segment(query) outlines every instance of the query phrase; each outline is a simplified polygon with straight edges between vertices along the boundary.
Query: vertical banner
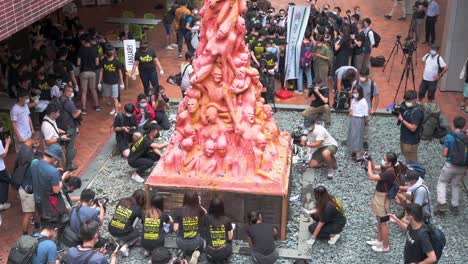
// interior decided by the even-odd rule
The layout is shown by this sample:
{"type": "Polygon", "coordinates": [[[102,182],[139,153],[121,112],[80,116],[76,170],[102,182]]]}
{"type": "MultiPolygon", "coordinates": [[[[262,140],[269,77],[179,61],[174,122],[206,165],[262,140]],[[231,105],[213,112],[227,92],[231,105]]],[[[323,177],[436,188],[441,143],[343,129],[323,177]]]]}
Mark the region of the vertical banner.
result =
{"type": "Polygon", "coordinates": [[[301,47],[307,25],[309,19],[310,7],[308,6],[290,6],[288,10],[287,40],[286,52],[285,69],[285,81],[298,78],[301,47]]]}
{"type": "Polygon", "coordinates": [[[125,68],[127,72],[131,72],[133,67],[136,50],[136,41],[133,39],[129,40],[125,40],[123,41],[124,45],[125,63],[125,68]]]}

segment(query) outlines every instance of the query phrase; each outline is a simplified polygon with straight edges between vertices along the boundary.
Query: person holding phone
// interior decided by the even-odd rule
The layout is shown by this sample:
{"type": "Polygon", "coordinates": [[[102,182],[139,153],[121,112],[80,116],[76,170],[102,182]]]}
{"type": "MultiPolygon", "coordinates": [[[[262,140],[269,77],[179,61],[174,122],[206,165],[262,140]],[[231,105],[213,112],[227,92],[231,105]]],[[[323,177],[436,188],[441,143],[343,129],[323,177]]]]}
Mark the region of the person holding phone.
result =
{"type": "Polygon", "coordinates": [[[310,233],[312,234],[310,239],[305,242],[311,246],[315,243],[316,239],[326,239],[330,245],[335,244],[339,238],[342,231],[346,223],[346,219],[343,207],[341,203],[337,198],[330,194],[324,186],[319,186],[314,189],[315,204],[315,208],[310,211],[303,209],[303,213],[310,215],[315,222],[308,227],[310,233]]]}
{"type": "Polygon", "coordinates": [[[392,152],[387,152],[384,156],[380,165],[375,165],[372,159],[369,157],[367,172],[369,180],[377,182],[371,203],[372,213],[377,218],[378,228],[377,239],[365,242],[372,247],[372,250],[378,252],[390,252],[389,243],[389,231],[387,223],[388,220],[386,216],[390,215],[390,201],[388,197],[388,193],[396,178],[395,167],[397,163],[397,155],[392,152]],[[374,174],[374,170],[380,170],[380,174],[374,174]]]}

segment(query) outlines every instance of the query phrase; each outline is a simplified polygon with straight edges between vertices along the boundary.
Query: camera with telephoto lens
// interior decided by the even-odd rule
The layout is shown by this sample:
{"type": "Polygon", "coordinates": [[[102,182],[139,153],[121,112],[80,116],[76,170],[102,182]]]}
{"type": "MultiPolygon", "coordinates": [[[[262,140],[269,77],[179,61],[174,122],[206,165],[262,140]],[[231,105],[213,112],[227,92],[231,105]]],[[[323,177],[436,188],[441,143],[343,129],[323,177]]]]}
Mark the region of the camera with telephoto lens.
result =
{"type": "Polygon", "coordinates": [[[298,127],[296,130],[291,133],[291,136],[295,145],[300,145],[301,141],[301,139],[303,136],[307,137],[307,135],[304,130],[306,130],[302,127],[298,127]]]}
{"type": "Polygon", "coordinates": [[[406,110],[408,109],[405,103],[403,102],[399,104],[395,104],[390,110],[391,110],[391,114],[395,116],[403,115],[406,110]]]}
{"type": "Polygon", "coordinates": [[[372,157],[367,153],[369,152],[364,152],[362,157],[356,160],[359,162],[359,163],[362,169],[363,168],[366,172],[368,169],[368,162],[371,161],[372,161],[372,157]]]}
{"type": "Polygon", "coordinates": [[[107,251],[107,252],[111,253],[115,252],[115,251],[119,245],[119,244],[112,239],[111,239],[107,242],[106,242],[104,246],[107,251]]]}
{"type": "Polygon", "coordinates": [[[104,205],[102,206],[105,207],[109,200],[107,197],[102,197],[104,198],[98,198],[94,199],[93,204],[97,206],[99,206],[99,204],[100,204],[104,205]]]}

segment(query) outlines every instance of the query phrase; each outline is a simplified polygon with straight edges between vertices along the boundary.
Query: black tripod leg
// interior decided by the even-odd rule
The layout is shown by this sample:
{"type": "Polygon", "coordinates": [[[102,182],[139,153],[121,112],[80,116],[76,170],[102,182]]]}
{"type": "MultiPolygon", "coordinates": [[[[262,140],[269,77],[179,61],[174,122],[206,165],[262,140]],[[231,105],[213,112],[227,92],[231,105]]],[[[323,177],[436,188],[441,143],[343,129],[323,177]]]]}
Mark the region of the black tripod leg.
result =
{"type": "Polygon", "coordinates": [[[396,51],[396,55],[398,52],[398,44],[399,44],[397,40],[394,45],[388,58],[388,59],[384,65],[382,72],[384,72],[388,64],[392,57],[394,52],[396,51]]]}
{"type": "Polygon", "coordinates": [[[404,69],[401,75],[398,87],[394,97],[393,102],[396,102],[396,99],[399,93],[401,86],[402,83],[406,73],[407,69],[406,64],[404,68],[404,69]]]}

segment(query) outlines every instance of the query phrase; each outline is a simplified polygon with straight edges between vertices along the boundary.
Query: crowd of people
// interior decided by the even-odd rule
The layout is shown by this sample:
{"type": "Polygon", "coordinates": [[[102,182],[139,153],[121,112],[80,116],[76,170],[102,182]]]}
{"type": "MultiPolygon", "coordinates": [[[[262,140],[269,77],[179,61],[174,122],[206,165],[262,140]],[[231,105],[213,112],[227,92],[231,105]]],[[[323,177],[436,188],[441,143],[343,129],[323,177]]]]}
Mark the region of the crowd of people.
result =
{"type": "MultiPolygon", "coordinates": [[[[233,234],[236,226],[225,214],[224,202],[219,196],[212,199],[207,210],[203,207],[196,192],[185,192],[182,207],[170,212],[164,209],[164,199],[158,195],[147,198],[143,190],[136,190],[133,194],[118,201],[107,228],[113,238],[105,238],[100,235],[105,216],[109,212],[106,199],[100,199],[92,189],[84,189],[78,198],[68,194],[82,187],[80,178],[70,174],[78,168],[73,162],[76,154],[75,143],[89,105],[100,112],[100,101],[112,106],[113,125],[119,153],[135,171],[130,178],[139,183],[144,182],[145,173],[160,159],[167,143],[155,143],[161,131],[170,129],[172,125],[167,114],[169,98],[157,77],[165,74],[156,53],[144,40],[135,55],[135,63],[129,77],[136,80],[136,69],[144,88],[134,102],[121,105],[120,94],[124,87],[125,70],[113,46],[93,28],[86,30],[81,26],[73,8],[67,7],[65,25],[55,24],[48,18],[29,27],[29,35],[33,49],[27,57],[22,50],[11,50],[5,44],[0,46],[0,79],[8,81],[4,93],[17,100],[10,112],[12,138],[2,133],[9,126],[0,119],[0,212],[12,206],[8,201],[9,185],[17,190],[21,203],[23,240],[32,235],[37,241],[37,251],[32,257],[32,263],[58,263],[62,244],[70,248],[61,260],[65,263],[116,263],[118,254],[128,257],[130,248],[139,245],[145,249],[145,255],[152,256],[149,263],[195,263],[202,252],[213,263],[221,263],[231,257],[233,234]],[[164,237],[175,232],[178,249],[189,255],[190,261],[174,257],[164,246],[164,237]],[[13,143],[16,151],[16,162],[10,178],[4,161],[13,143]],[[135,229],[134,221],[141,221],[142,230],[135,229]],[[88,91],[93,102],[87,103],[88,91]],[[35,231],[29,230],[32,222],[35,231]]],[[[414,168],[418,162],[418,152],[424,114],[419,106],[427,95],[429,103],[434,100],[438,80],[449,70],[438,52],[439,46],[435,44],[432,17],[438,15],[434,0],[428,4],[423,0],[416,1],[419,20],[426,18],[426,41],[432,44],[431,51],[422,57],[425,67],[419,91],[408,91],[404,93],[403,111],[397,115],[400,125],[400,150],[405,160],[399,159],[394,152],[386,152],[378,165],[366,152],[369,148],[369,116],[376,113],[380,98],[378,84],[372,79],[370,58],[381,39],[372,28],[372,20],[363,16],[358,5],[342,14],[342,7],[324,4],[320,7],[316,0],[306,2],[310,7],[310,15],[301,49],[298,80],[287,80],[287,87],[299,94],[306,94],[311,104],[302,114],[306,130],[300,140],[300,146],[315,149],[307,165],[312,168],[326,167],[328,179],[334,179],[337,166],[336,154],[340,144],[327,130],[331,124],[331,108],[349,111],[350,120],[345,144],[354,161],[365,163],[369,180],[377,182],[371,199],[372,213],[376,218],[378,226],[377,239],[367,242],[376,253],[390,251],[388,221],[395,223],[408,233],[404,253],[405,263],[420,262],[435,263],[438,259],[427,232],[433,214],[459,214],[460,183],[466,171],[466,152],[460,152],[459,142],[466,142],[465,117],[457,116],[453,122],[453,132],[446,135],[442,155],[447,158],[437,183],[437,204],[432,211],[429,188],[424,181],[425,175],[414,168]],[[392,214],[389,207],[393,198],[402,211],[401,215],[392,214]],[[447,184],[452,186],[450,206],[447,198],[447,184]],[[329,84],[331,78],[333,82],[332,91],[329,84]],[[330,96],[335,94],[333,103],[330,96]]],[[[267,0],[249,1],[245,16],[246,40],[250,50],[252,66],[260,72],[260,81],[266,89],[262,95],[267,103],[274,103],[276,81],[285,82],[285,56],[288,14],[286,9],[275,10],[267,0]]],[[[182,58],[185,43],[187,52],[180,68],[181,76],[180,88],[183,96],[190,86],[190,77],[194,71],[190,63],[196,56],[201,17],[196,6],[181,0],[169,8],[163,19],[168,50],[178,48],[178,57],[182,58]],[[173,45],[172,35],[175,31],[177,44],[173,45]]],[[[308,227],[311,237],[306,244],[313,245],[318,238],[335,245],[346,227],[345,206],[322,185],[313,190],[315,208],[303,209],[302,213],[315,221],[308,227]]],[[[253,211],[248,214],[248,235],[252,258],[257,263],[273,263],[280,257],[273,241],[277,236],[277,226],[263,222],[261,211],[253,211]]],[[[130,33],[124,32],[121,38],[129,38],[130,33]]],[[[460,78],[468,76],[463,70],[460,78]]]]}

